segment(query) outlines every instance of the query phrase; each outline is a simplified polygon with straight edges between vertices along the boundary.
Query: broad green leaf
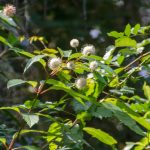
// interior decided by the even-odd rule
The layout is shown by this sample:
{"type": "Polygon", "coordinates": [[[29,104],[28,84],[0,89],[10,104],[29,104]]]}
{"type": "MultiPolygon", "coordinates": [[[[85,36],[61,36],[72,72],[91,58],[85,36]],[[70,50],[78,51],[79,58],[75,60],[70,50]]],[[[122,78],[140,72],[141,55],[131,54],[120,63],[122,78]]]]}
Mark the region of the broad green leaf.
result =
{"type": "Polygon", "coordinates": [[[33,55],[33,54],[23,50],[23,49],[18,48],[14,47],[9,49],[10,50],[11,50],[22,55],[27,57],[30,58],[34,57],[36,55],[33,55]]]}
{"type": "Polygon", "coordinates": [[[133,30],[133,34],[136,35],[137,35],[138,31],[140,28],[140,24],[136,24],[133,30]]]}
{"type": "Polygon", "coordinates": [[[22,114],[23,118],[29,126],[31,129],[31,127],[39,122],[39,116],[38,115],[34,115],[33,113],[33,115],[29,114],[22,114]]]}
{"type": "Polygon", "coordinates": [[[68,86],[67,86],[63,83],[59,81],[52,79],[50,79],[45,82],[48,84],[50,84],[54,86],[50,87],[50,89],[61,90],[62,90],[66,92],[70,95],[74,97],[76,99],[83,104],[84,104],[82,100],[82,99],[90,101],[92,99],[81,94],[76,92],[68,86]]]}
{"type": "Polygon", "coordinates": [[[63,51],[63,57],[67,57],[67,58],[71,55],[72,51],[73,50],[66,50],[68,51],[63,51]]]}
{"type": "Polygon", "coordinates": [[[105,100],[107,101],[118,107],[123,111],[125,112],[133,119],[142,126],[148,130],[150,130],[150,125],[148,121],[144,118],[139,115],[139,114],[135,112],[125,104],[121,102],[114,98],[109,98],[105,100]]]}
{"type": "Polygon", "coordinates": [[[72,53],[68,59],[69,60],[78,58],[82,56],[82,53],[73,53],[73,55],[72,53]]]}
{"type": "Polygon", "coordinates": [[[19,79],[11,79],[13,80],[9,80],[7,84],[7,88],[9,89],[11,87],[22,84],[27,83],[34,87],[35,87],[37,86],[37,82],[35,81],[26,81],[19,79]]]}
{"type": "Polygon", "coordinates": [[[54,54],[58,53],[58,51],[54,49],[46,48],[42,51],[41,52],[41,53],[46,54],[54,54]]]}
{"type": "Polygon", "coordinates": [[[127,126],[132,130],[138,134],[141,135],[145,136],[143,135],[145,135],[143,130],[138,126],[134,120],[135,119],[132,119],[130,115],[127,113],[123,111],[122,110],[122,109],[114,105],[113,105],[110,103],[105,102],[104,104],[103,102],[103,106],[106,107],[106,108],[111,110],[114,114],[114,116],[118,118],[121,122],[127,126]]]}
{"type": "Polygon", "coordinates": [[[10,106],[12,107],[0,107],[0,110],[12,110],[17,112],[20,113],[20,112],[19,108],[15,106],[10,106]]]}
{"type": "Polygon", "coordinates": [[[26,81],[19,79],[12,79],[14,80],[9,80],[7,84],[7,88],[8,88],[18,85],[25,83],[26,83],[26,81]]]}
{"type": "Polygon", "coordinates": [[[144,93],[147,99],[150,101],[150,86],[148,86],[145,82],[143,86],[144,93]]]}
{"type": "Polygon", "coordinates": [[[113,145],[117,143],[117,141],[111,136],[107,133],[99,129],[97,129],[89,127],[86,127],[82,129],[87,132],[87,133],[91,135],[100,141],[108,145],[113,145]]]}
{"type": "Polygon", "coordinates": [[[124,37],[120,38],[116,40],[115,41],[115,46],[118,47],[136,47],[137,43],[136,41],[128,37],[124,37]]]}
{"type": "Polygon", "coordinates": [[[124,36],[124,33],[120,32],[120,33],[116,31],[113,31],[107,34],[107,35],[115,38],[119,38],[124,36]]]}
{"type": "Polygon", "coordinates": [[[27,134],[30,133],[34,133],[47,134],[47,132],[39,130],[30,130],[24,129],[19,132],[16,132],[13,136],[13,139],[17,138],[18,133],[19,133],[19,135],[27,134]]]}
{"type": "MultiPolygon", "coordinates": [[[[39,55],[35,56],[30,59],[29,60],[26,65],[25,70],[24,68],[24,73],[30,68],[33,63],[41,61],[43,57],[47,57],[44,55],[39,55]]],[[[43,65],[43,66],[44,68],[46,64],[44,62],[43,63],[44,59],[41,64],[43,65]]]]}
{"type": "Polygon", "coordinates": [[[1,42],[11,48],[12,48],[12,46],[4,37],[0,36],[0,42],[1,42]]]}
{"type": "Polygon", "coordinates": [[[129,37],[131,33],[131,25],[129,24],[127,24],[124,32],[126,36],[128,36],[129,37]]]}
{"type": "MultiPolygon", "coordinates": [[[[93,55],[89,55],[84,57],[85,58],[87,58],[100,61],[103,61],[103,58],[99,56],[93,55]]],[[[76,52],[76,54],[77,54],[77,53],[76,52]]],[[[81,54],[80,55],[81,57],[81,54]]]]}
{"type": "Polygon", "coordinates": [[[34,108],[38,106],[40,102],[39,100],[31,100],[33,101],[27,100],[27,102],[26,100],[24,104],[26,108],[31,109],[29,108],[34,108]],[[33,107],[33,105],[34,105],[34,106],[33,107]]]}
{"type": "Polygon", "coordinates": [[[92,115],[92,116],[102,119],[103,118],[112,117],[112,115],[113,115],[111,110],[108,109],[102,105],[98,106],[97,105],[95,109],[93,106],[91,110],[90,111],[90,112],[92,115]]]}

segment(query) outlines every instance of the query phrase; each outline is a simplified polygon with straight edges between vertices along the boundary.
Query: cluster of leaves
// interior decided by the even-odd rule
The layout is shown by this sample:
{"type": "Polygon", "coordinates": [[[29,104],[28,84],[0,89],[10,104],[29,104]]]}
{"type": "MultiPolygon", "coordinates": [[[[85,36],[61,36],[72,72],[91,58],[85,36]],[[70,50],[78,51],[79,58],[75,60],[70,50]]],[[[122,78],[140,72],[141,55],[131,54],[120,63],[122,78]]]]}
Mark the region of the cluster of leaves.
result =
{"type": "MultiPolygon", "coordinates": [[[[1,134],[0,141],[5,149],[25,149],[30,150],[47,149],[48,146],[50,150],[62,149],[83,149],[84,144],[90,148],[95,149],[84,138],[86,133],[114,149],[117,147],[117,139],[106,132],[100,129],[88,126],[86,121],[89,121],[94,117],[101,119],[111,117],[116,118],[131,130],[142,137],[139,142],[127,143],[126,147],[129,149],[141,150],[149,147],[149,136],[150,124],[149,120],[150,106],[150,87],[146,81],[143,84],[143,98],[139,95],[136,94],[138,89],[132,84],[130,82],[134,83],[139,82],[139,78],[141,78],[137,73],[143,69],[149,71],[150,52],[147,51],[147,47],[150,43],[150,39],[146,38],[139,42],[135,37],[149,34],[150,27],[142,27],[138,24],[133,27],[133,28],[128,24],[123,32],[113,31],[107,34],[115,39],[115,43],[106,49],[106,54],[102,57],[95,55],[84,55],[80,50],[74,53],[74,50],[51,49],[46,46],[46,40],[42,37],[34,36],[30,38],[22,37],[17,37],[21,43],[27,40],[30,44],[38,42],[42,43],[44,49],[35,49],[32,53],[10,42],[4,37],[0,36],[0,42],[7,46],[9,50],[14,52],[29,59],[24,70],[24,74],[32,67],[34,67],[33,63],[40,63],[43,68],[43,73],[45,73],[45,79],[39,81],[35,81],[20,79],[13,79],[8,82],[7,87],[10,88],[17,85],[23,84],[27,84],[32,87],[35,94],[34,98],[26,101],[22,104],[9,107],[0,107],[0,111],[11,111],[13,115],[13,119],[17,122],[18,131],[14,130],[9,134],[13,137],[9,137],[5,134],[6,130],[0,130],[1,134]],[[63,96],[58,100],[52,100],[45,102],[40,99],[45,93],[51,93],[54,91],[63,91],[63,96]],[[60,57],[62,61],[62,65],[58,68],[53,70],[49,69],[47,65],[49,59],[55,58],[56,57],[60,57]],[[80,77],[85,77],[87,82],[86,87],[79,89],[75,87],[75,80],[80,77]],[[19,144],[19,147],[16,143],[21,137],[30,137],[31,139],[26,140],[26,145],[19,144]],[[98,68],[94,70],[89,69],[89,65],[92,61],[96,61],[98,64],[98,68]],[[69,61],[73,61],[75,65],[74,69],[69,70],[66,66],[69,61]],[[42,128],[38,129],[38,125],[44,124],[46,123],[49,127],[48,129],[42,128]],[[127,64],[131,57],[135,59],[127,64]],[[32,136],[34,132],[34,141],[32,142],[32,136]],[[73,110],[68,109],[69,107],[73,110]]],[[[7,17],[0,14],[1,24],[4,28],[10,26],[13,30],[17,30],[18,27],[12,18],[7,17]]]]}

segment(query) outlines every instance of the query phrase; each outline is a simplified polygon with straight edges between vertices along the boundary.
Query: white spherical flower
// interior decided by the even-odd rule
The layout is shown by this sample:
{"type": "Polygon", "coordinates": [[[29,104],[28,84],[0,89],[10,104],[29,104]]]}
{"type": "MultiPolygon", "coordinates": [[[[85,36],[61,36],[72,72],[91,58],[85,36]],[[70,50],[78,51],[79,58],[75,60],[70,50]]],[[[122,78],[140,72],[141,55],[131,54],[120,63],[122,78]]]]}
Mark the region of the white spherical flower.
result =
{"type": "Polygon", "coordinates": [[[53,70],[56,69],[61,66],[62,62],[62,61],[59,57],[57,58],[53,58],[48,61],[48,67],[53,70]]]}
{"type": "Polygon", "coordinates": [[[83,88],[86,86],[86,79],[82,77],[80,79],[79,77],[76,81],[76,86],[78,89],[82,89],[83,88]]]}
{"type": "Polygon", "coordinates": [[[98,63],[96,61],[92,61],[90,64],[90,66],[89,66],[92,71],[96,70],[98,67],[98,63]]]}
{"type": "Polygon", "coordinates": [[[68,62],[67,64],[67,68],[71,70],[75,68],[75,66],[74,62],[68,62]]]}
{"type": "Polygon", "coordinates": [[[9,17],[11,17],[15,15],[16,11],[16,7],[12,6],[14,5],[7,4],[3,9],[3,14],[9,17]]]}
{"type": "Polygon", "coordinates": [[[85,55],[95,54],[95,47],[92,45],[88,45],[84,47],[82,51],[82,54],[85,55]]]}
{"type": "Polygon", "coordinates": [[[79,45],[79,40],[75,39],[72,39],[70,42],[70,46],[74,48],[77,48],[79,45]]]}

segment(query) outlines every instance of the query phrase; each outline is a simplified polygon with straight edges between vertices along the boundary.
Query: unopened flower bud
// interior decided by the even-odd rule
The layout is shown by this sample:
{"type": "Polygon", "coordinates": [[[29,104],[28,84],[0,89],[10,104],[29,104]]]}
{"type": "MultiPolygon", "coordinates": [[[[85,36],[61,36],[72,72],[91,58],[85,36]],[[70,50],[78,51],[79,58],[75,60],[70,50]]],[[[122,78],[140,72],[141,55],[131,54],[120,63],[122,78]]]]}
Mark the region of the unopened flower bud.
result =
{"type": "Polygon", "coordinates": [[[92,45],[87,45],[89,46],[85,46],[82,51],[82,54],[85,55],[95,54],[95,47],[92,45]]]}
{"type": "Polygon", "coordinates": [[[7,4],[3,9],[3,14],[9,17],[11,17],[15,15],[16,11],[16,7],[12,6],[14,5],[7,4]]]}
{"type": "Polygon", "coordinates": [[[74,48],[77,48],[79,45],[79,41],[76,39],[72,39],[70,42],[70,46],[74,48]]]}
{"type": "Polygon", "coordinates": [[[82,89],[83,88],[86,86],[86,79],[82,77],[80,79],[79,77],[76,81],[76,86],[78,89],[82,89]]]}
{"type": "Polygon", "coordinates": [[[53,58],[48,61],[48,67],[53,70],[59,68],[61,66],[62,62],[62,61],[59,57],[57,58],[53,58]]]}
{"type": "Polygon", "coordinates": [[[75,66],[74,62],[68,62],[67,64],[67,68],[71,70],[75,68],[75,66]]]}
{"type": "Polygon", "coordinates": [[[89,66],[92,71],[96,70],[98,67],[98,63],[96,61],[92,61],[90,64],[90,66],[89,66]]]}

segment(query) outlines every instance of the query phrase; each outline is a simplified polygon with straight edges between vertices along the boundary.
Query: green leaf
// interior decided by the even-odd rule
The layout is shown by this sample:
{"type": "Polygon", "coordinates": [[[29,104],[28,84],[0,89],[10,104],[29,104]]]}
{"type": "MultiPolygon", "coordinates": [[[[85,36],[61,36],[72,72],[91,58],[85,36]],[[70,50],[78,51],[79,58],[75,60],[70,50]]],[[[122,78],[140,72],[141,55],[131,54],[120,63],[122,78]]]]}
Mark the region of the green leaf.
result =
{"type": "Polygon", "coordinates": [[[129,24],[127,24],[124,32],[126,36],[128,36],[129,37],[131,33],[131,25],[129,24]]]}
{"type": "Polygon", "coordinates": [[[33,146],[20,146],[22,147],[17,147],[17,149],[21,149],[32,150],[40,150],[40,148],[33,146]]]}
{"type": "Polygon", "coordinates": [[[150,130],[150,125],[148,121],[144,118],[139,115],[139,114],[135,112],[131,109],[125,104],[121,102],[116,99],[112,98],[109,98],[105,100],[107,101],[118,107],[125,112],[133,119],[142,126],[148,130],[150,130]]]}
{"type": "Polygon", "coordinates": [[[0,110],[12,110],[17,112],[20,113],[20,112],[19,108],[15,106],[10,106],[12,107],[0,107],[0,110]]]}
{"type": "Polygon", "coordinates": [[[63,57],[67,57],[67,58],[71,55],[72,51],[73,50],[66,50],[68,51],[63,51],[63,57]]]}
{"type": "Polygon", "coordinates": [[[6,143],[6,139],[1,137],[0,138],[0,142],[5,145],[6,143]]]}
{"type": "Polygon", "coordinates": [[[22,55],[27,57],[30,58],[34,57],[36,55],[33,55],[33,54],[23,50],[23,49],[18,48],[14,47],[9,49],[10,50],[11,50],[22,55]]]}
{"type": "Polygon", "coordinates": [[[1,42],[11,48],[12,48],[12,46],[4,37],[0,36],[0,42],[1,42]]]}
{"type": "MultiPolygon", "coordinates": [[[[33,63],[38,62],[42,60],[41,58],[46,57],[45,55],[38,55],[36,56],[32,57],[34,58],[29,59],[29,61],[28,61],[24,70],[24,73],[30,68],[33,63]]],[[[44,68],[46,64],[43,62],[44,60],[40,63],[43,65],[44,68]]]]}
{"type": "Polygon", "coordinates": [[[82,55],[82,53],[75,53],[71,55],[70,56],[68,59],[69,60],[81,57],[82,55]]]}
{"type": "Polygon", "coordinates": [[[31,127],[39,122],[39,116],[37,115],[23,114],[22,113],[23,118],[29,126],[31,129],[31,127]]]}
{"type": "Polygon", "coordinates": [[[9,80],[7,84],[7,88],[9,89],[11,87],[25,83],[26,83],[26,81],[19,79],[12,79],[14,80],[9,80]]]}
{"type": "Polygon", "coordinates": [[[136,41],[131,39],[132,38],[127,37],[123,37],[121,38],[120,38],[116,40],[115,41],[115,46],[118,47],[127,47],[125,46],[130,47],[136,47],[137,43],[136,41]]]}
{"type": "Polygon", "coordinates": [[[103,105],[105,107],[108,109],[110,109],[114,114],[114,116],[118,118],[123,124],[127,126],[132,130],[138,134],[143,136],[145,135],[144,132],[136,123],[127,113],[122,111],[122,109],[120,109],[120,108],[116,106],[111,104],[111,103],[104,102],[103,105]]]}
{"type": "Polygon", "coordinates": [[[115,38],[119,38],[124,36],[124,33],[120,32],[120,33],[116,31],[113,31],[107,34],[107,35],[115,38]]]}
{"type": "Polygon", "coordinates": [[[148,86],[145,82],[143,86],[144,93],[147,99],[150,101],[150,86],[148,86]]]}
{"type": "Polygon", "coordinates": [[[35,81],[26,81],[19,79],[11,79],[13,80],[9,80],[7,84],[7,88],[9,89],[11,87],[22,84],[27,83],[34,87],[35,87],[37,86],[37,82],[35,81]]]}
{"type": "Polygon", "coordinates": [[[136,35],[137,35],[138,31],[140,28],[140,24],[136,24],[133,30],[133,34],[136,35]]]}
{"type": "Polygon", "coordinates": [[[91,135],[100,141],[108,145],[113,145],[117,143],[117,141],[111,136],[105,132],[99,129],[97,129],[89,127],[86,127],[82,129],[87,132],[87,133],[91,135]]]}
{"type": "Polygon", "coordinates": [[[108,109],[102,105],[101,105],[97,107],[96,108],[92,107],[91,112],[90,110],[92,116],[102,119],[103,118],[112,117],[112,115],[113,115],[111,110],[108,109]]]}
{"type": "Polygon", "coordinates": [[[109,87],[114,87],[118,86],[119,82],[119,81],[118,77],[116,77],[109,83],[109,87]]]}

